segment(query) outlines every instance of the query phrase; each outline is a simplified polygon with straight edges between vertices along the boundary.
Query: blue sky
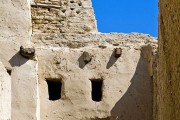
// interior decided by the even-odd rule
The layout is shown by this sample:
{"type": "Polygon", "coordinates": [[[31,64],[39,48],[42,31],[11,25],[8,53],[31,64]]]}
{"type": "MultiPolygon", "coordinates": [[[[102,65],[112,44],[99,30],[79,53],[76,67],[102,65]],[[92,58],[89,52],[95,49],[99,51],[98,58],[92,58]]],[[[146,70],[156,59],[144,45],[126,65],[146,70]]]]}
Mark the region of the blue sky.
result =
{"type": "Polygon", "coordinates": [[[158,5],[158,0],[92,0],[92,1],[96,16],[98,27],[99,32],[105,33],[114,32],[121,32],[126,33],[137,32],[142,33],[149,34],[152,36],[157,37],[158,31],[158,5]]]}

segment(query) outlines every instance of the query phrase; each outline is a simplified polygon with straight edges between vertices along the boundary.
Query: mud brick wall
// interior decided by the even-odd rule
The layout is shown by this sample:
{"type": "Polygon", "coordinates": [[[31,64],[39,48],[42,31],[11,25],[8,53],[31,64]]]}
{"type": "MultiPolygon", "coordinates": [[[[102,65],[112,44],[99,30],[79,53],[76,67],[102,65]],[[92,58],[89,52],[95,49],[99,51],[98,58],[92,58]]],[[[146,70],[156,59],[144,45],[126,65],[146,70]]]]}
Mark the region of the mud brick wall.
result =
{"type": "Polygon", "coordinates": [[[91,2],[87,0],[34,0],[31,5],[32,20],[33,32],[36,33],[71,33],[80,34],[93,33],[97,32],[96,22],[95,20],[94,13],[91,2]]]}
{"type": "Polygon", "coordinates": [[[154,120],[180,120],[180,86],[180,81],[179,83],[180,77],[180,26],[180,1],[178,0],[160,0],[159,3],[159,8],[160,6],[159,13],[159,32],[158,45],[159,47],[158,52],[159,56],[158,65],[158,74],[157,85],[156,89],[155,94],[157,94],[156,102],[157,106],[155,107],[156,119],[154,120]]]}

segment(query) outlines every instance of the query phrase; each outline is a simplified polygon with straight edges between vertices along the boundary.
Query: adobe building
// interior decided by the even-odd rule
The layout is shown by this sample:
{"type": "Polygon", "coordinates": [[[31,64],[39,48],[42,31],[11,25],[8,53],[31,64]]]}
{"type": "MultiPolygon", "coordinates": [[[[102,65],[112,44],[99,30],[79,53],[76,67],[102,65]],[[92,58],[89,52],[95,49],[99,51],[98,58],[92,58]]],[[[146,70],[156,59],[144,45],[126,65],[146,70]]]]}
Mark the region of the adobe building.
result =
{"type": "MultiPolygon", "coordinates": [[[[36,0],[32,1],[28,0],[1,0],[0,3],[0,82],[0,120],[151,120],[156,117],[156,102],[158,94],[153,94],[158,88],[152,86],[156,85],[157,73],[157,40],[148,35],[137,33],[128,34],[116,33],[103,34],[98,32],[93,8],[90,0],[36,0]]],[[[159,120],[166,120],[159,116],[159,120]]]]}

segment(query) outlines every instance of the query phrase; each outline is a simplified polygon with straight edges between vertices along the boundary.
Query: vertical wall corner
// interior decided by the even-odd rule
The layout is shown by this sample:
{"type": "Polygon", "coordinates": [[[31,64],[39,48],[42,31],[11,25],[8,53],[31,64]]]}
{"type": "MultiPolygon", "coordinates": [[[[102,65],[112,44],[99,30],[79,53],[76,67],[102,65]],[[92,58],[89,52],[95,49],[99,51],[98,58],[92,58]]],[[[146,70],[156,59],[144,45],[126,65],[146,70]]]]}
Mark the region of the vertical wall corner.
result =
{"type": "Polygon", "coordinates": [[[11,118],[11,78],[7,72],[4,66],[0,60],[0,120],[10,120],[11,118]]]}

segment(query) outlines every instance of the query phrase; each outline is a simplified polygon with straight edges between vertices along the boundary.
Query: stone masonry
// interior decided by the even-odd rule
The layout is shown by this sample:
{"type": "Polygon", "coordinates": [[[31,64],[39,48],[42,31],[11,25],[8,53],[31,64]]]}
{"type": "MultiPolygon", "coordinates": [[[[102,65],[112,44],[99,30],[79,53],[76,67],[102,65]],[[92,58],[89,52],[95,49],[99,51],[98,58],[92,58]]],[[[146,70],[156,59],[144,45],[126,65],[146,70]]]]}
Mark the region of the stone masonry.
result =
{"type": "Polygon", "coordinates": [[[42,33],[55,33],[59,34],[64,33],[69,33],[82,34],[93,33],[97,32],[96,22],[95,19],[94,14],[91,3],[89,0],[34,0],[34,1],[31,6],[32,18],[32,22],[33,32],[42,33]]]}
{"type": "Polygon", "coordinates": [[[28,0],[0,0],[0,55],[0,78],[0,99],[0,119],[5,120],[95,120],[153,120],[153,76],[155,79],[155,74],[154,67],[157,44],[157,39],[145,34],[135,33],[130,34],[116,33],[102,34],[97,31],[96,22],[91,2],[90,0],[36,0],[32,1],[28,0]]]}

